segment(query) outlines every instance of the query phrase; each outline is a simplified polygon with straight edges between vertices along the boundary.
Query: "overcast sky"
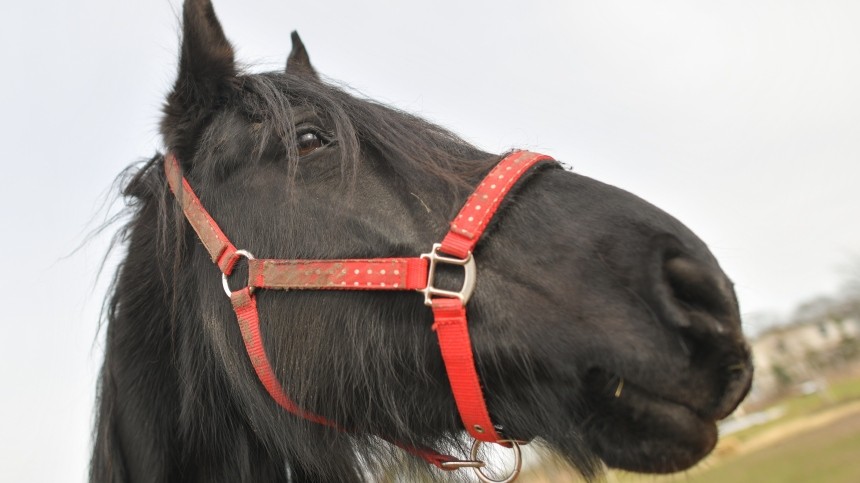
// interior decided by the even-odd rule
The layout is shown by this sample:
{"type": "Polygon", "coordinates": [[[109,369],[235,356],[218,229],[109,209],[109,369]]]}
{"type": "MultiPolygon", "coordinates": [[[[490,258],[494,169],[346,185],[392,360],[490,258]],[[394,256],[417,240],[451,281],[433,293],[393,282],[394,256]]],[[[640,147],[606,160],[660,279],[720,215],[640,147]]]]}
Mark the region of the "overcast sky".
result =
{"type": "MultiPolygon", "coordinates": [[[[786,314],[800,301],[838,289],[841,266],[860,255],[860,1],[752,1],[450,2],[312,2],[215,0],[216,9],[240,59],[254,70],[280,69],[290,48],[289,31],[299,29],[318,71],[365,94],[437,121],[491,152],[518,146],[551,154],[584,174],[635,192],[682,220],[707,242],[736,284],[744,314],[771,312],[786,314]]],[[[100,222],[102,200],[112,194],[111,181],[127,165],[161,148],[157,127],[160,105],[175,75],[179,1],[50,0],[39,2],[3,2],[0,8],[0,46],[3,65],[0,80],[0,174],[3,334],[0,338],[0,481],[81,481],[85,478],[96,375],[102,355],[97,320],[108,277],[95,278],[108,238],[99,236],[78,252],[66,258],[100,222]]]]}

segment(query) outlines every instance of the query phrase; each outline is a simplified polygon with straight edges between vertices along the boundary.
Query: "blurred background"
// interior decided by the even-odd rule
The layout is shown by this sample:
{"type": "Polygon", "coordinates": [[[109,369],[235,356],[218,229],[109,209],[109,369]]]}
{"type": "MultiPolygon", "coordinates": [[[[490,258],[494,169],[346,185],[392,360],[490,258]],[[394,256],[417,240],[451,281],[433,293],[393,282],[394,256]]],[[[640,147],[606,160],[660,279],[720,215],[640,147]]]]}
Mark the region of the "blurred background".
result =
{"type": "MultiPolygon", "coordinates": [[[[215,0],[216,10],[241,59],[252,71],[282,69],[290,46],[289,31],[299,29],[318,72],[360,93],[436,121],[483,148],[497,153],[516,146],[549,153],[579,172],[636,193],[679,218],[707,242],[734,281],[756,356],[756,388],[737,415],[722,427],[723,440],[712,457],[679,478],[684,481],[860,481],[860,244],[860,3],[847,0],[699,1],[643,1],[315,2],[215,0]]],[[[0,80],[0,252],[3,256],[0,373],[0,481],[82,481],[86,479],[96,378],[103,347],[98,315],[118,257],[104,257],[116,225],[97,231],[121,207],[113,182],[122,169],[162,148],[157,129],[161,103],[174,78],[179,36],[180,1],[51,0],[40,2],[3,2],[0,6],[0,42],[3,64],[0,80]]],[[[529,468],[529,481],[578,481],[546,456],[529,468]]],[[[609,481],[639,481],[639,477],[610,472],[609,481]]]]}

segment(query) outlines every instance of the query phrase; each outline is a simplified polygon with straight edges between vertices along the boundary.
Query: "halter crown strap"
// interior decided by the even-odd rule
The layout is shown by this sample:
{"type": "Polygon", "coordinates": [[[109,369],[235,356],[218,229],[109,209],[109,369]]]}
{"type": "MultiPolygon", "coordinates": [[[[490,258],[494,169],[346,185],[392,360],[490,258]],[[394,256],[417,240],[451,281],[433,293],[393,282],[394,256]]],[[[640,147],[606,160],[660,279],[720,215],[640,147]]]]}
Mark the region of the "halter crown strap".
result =
{"type": "MultiPolygon", "coordinates": [[[[456,217],[443,241],[430,252],[419,257],[405,258],[319,260],[255,259],[249,252],[237,249],[206,210],[184,176],[173,152],[165,156],[164,165],[168,183],[192,228],[225,278],[225,287],[231,300],[250,361],[261,383],[278,405],[299,417],[343,431],[339,424],[301,408],[288,397],[276,376],[264,348],[254,289],[373,290],[416,290],[425,293],[425,303],[431,307],[435,319],[432,329],[436,332],[453,395],[464,427],[477,441],[502,442],[489,414],[476,369],[466,315],[466,303],[474,285],[474,267],[472,252],[505,197],[521,176],[541,160],[553,161],[551,157],[526,151],[515,151],[500,161],[476,188],[456,217]],[[450,292],[432,287],[435,263],[452,263],[466,267],[466,286],[459,292],[450,292]],[[244,288],[231,292],[226,280],[241,257],[248,257],[249,279],[244,288]],[[457,257],[450,258],[437,252],[457,257]]],[[[393,442],[408,451],[443,469],[454,469],[464,465],[445,466],[456,461],[453,457],[393,442]]]]}

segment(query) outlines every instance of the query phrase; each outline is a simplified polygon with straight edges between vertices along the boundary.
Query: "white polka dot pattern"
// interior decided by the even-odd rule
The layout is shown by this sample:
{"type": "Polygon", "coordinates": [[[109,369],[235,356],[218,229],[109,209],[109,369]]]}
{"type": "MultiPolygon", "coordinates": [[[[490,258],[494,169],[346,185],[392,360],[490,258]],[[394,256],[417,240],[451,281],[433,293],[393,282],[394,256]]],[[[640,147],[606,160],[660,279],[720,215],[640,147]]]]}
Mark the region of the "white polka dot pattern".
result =
{"type": "Polygon", "coordinates": [[[451,230],[442,243],[442,252],[464,257],[472,250],[504,198],[512,187],[526,171],[539,161],[554,159],[549,156],[527,151],[518,151],[508,156],[493,168],[472,194],[451,224],[451,230]]]}
{"type": "Polygon", "coordinates": [[[409,258],[326,260],[290,260],[256,259],[249,261],[249,285],[257,288],[280,289],[360,289],[364,290],[395,289],[420,289],[426,287],[427,277],[427,260],[422,258],[409,258]]]}

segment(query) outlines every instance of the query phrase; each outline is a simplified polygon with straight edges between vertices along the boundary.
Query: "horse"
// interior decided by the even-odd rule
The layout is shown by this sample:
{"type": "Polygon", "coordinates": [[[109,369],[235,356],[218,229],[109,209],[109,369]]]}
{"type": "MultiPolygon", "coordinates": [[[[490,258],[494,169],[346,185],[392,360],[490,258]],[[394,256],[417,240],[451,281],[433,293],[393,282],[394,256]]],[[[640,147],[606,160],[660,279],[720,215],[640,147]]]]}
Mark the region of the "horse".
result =
{"type": "MultiPolygon", "coordinates": [[[[445,262],[444,254],[417,259],[436,262],[433,300],[460,306],[468,314],[467,363],[491,427],[466,426],[434,313],[417,290],[257,290],[255,307],[270,380],[260,381],[257,357],[246,353],[246,336],[228,297],[253,268],[251,255],[284,260],[341,260],[409,257],[428,252],[490,172],[517,153],[489,154],[444,129],[408,113],[353,95],[321,79],[296,32],[285,70],[250,75],[237,68],[233,50],[209,0],[187,0],[183,7],[178,76],[164,106],[161,126],[166,152],[131,167],[122,190],[130,217],[120,233],[126,248],[106,304],[106,350],[99,385],[90,481],[365,481],[402,471],[411,477],[445,480],[453,474],[423,463],[422,455],[466,450],[465,432],[499,433],[499,443],[511,448],[532,440],[553,449],[588,479],[599,474],[603,466],[662,474],[687,469],[707,455],[717,443],[716,423],[734,410],[751,387],[752,365],[732,284],[704,243],[675,218],[628,192],[575,173],[541,157],[511,187],[461,266],[445,262]],[[230,251],[229,270],[214,265],[206,237],[184,211],[191,197],[223,237],[243,249],[230,251]],[[294,410],[286,410],[271,384],[288,396],[294,410]],[[460,297],[468,284],[471,298],[460,297]]],[[[448,457],[454,467],[480,464],[448,457]]]]}

